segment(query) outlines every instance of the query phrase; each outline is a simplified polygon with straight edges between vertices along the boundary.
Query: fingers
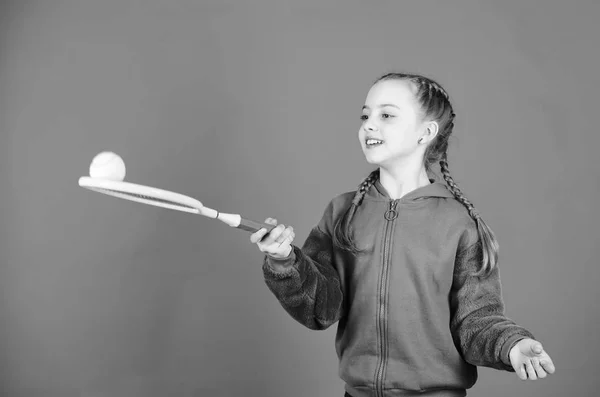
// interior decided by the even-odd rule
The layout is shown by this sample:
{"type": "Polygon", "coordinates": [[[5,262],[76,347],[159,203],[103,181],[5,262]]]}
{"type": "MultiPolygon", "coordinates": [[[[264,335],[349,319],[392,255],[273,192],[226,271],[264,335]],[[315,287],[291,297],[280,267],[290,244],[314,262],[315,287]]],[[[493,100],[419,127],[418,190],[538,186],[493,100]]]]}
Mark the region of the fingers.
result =
{"type": "Polygon", "coordinates": [[[293,228],[291,227],[287,227],[275,241],[276,244],[277,242],[278,246],[280,246],[285,242],[291,243],[293,241],[294,235],[293,228]]]}
{"type": "Polygon", "coordinates": [[[262,239],[268,232],[265,228],[261,228],[261,229],[254,233],[250,236],[250,241],[254,244],[255,244],[262,240],[262,239]]]}
{"type": "Polygon", "coordinates": [[[269,232],[266,228],[262,228],[250,236],[250,239],[253,244],[257,244],[260,251],[277,257],[285,257],[289,255],[289,251],[292,242],[295,237],[293,227],[281,224],[277,225],[277,220],[273,218],[267,218],[264,224],[275,225],[269,232]]]}
{"type": "Polygon", "coordinates": [[[527,372],[525,366],[525,364],[523,364],[517,368],[515,368],[516,375],[522,380],[527,380],[528,377],[527,372]]]}
{"type": "Polygon", "coordinates": [[[267,246],[271,245],[277,241],[285,230],[285,225],[281,224],[279,225],[278,225],[265,235],[261,241],[258,242],[263,246],[267,246]]]}
{"type": "Polygon", "coordinates": [[[529,379],[531,380],[535,380],[538,378],[531,362],[531,360],[526,360],[525,364],[525,368],[529,379]]]}
{"type": "MultiPolygon", "coordinates": [[[[277,220],[273,218],[266,218],[265,223],[271,225],[277,225],[277,220]]],[[[271,236],[267,236],[267,238],[273,236],[274,236],[274,232],[276,228],[271,228],[270,235],[271,236]]],[[[269,234],[268,230],[265,234],[266,235],[268,235],[269,234]]],[[[260,241],[263,243],[265,243],[265,241],[260,241]]],[[[279,225],[282,227],[283,227],[283,225],[279,225]]]]}
{"type": "MultiPolygon", "coordinates": [[[[251,235],[250,238],[251,242],[254,244],[262,240],[262,239],[268,232],[265,228],[261,228],[261,229],[251,235]]],[[[268,224],[273,225],[277,225],[277,220],[273,218],[266,218],[265,223],[268,224]]]]}
{"type": "Polygon", "coordinates": [[[548,355],[547,357],[540,359],[540,364],[545,371],[550,374],[553,374],[555,371],[555,367],[552,361],[548,355]]]}
{"type": "Polygon", "coordinates": [[[553,374],[555,372],[555,368],[553,363],[550,357],[544,350],[542,344],[538,342],[531,347],[531,351],[537,356],[531,358],[532,365],[534,369],[537,374],[538,378],[543,379],[549,374],[553,374]]]}
{"type": "Polygon", "coordinates": [[[534,369],[536,374],[537,374],[537,377],[541,379],[546,378],[547,374],[545,370],[541,367],[540,362],[541,361],[537,358],[534,358],[530,361],[532,361],[533,369],[534,369]]]}
{"type": "Polygon", "coordinates": [[[288,234],[286,238],[281,241],[277,244],[279,248],[280,247],[284,246],[284,243],[288,244],[286,245],[291,245],[293,241],[294,237],[293,234],[288,234]]]}
{"type": "Polygon", "coordinates": [[[546,360],[541,360],[537,358],[534,358],[530,360],[525,360],[522,366],[516,372],[518,377],[522,380],[532,380],[543,379],[547,377],[548,373],[554,373],[554,368],[552,363],[546,360]]]}
{"type": "Polygon", "coordinates": [[[270,244],[275,245],[280,248],[285,243],[291,244],[295,236],[292,226],[284,227],[284,225],[279,225],[275,228],[278,229],[276,234],[272,234],[269,239],[268,237],[264,243],[265,245],[270,244]],[[279,233],[280,229],[282,231],[279,233]]]}
{"type": "MultiPolygon", "coordinates": [[[[522,353],[518,356],[511,357],[511,362],[517,376],[522,380],[534,380],[546,378],[549,374],[553,374],[555,371],[554,363],[548,354],[542,350],[542,352],[537,354],[533,357],[531,357],[526,354],[522,353]]],[[[530,348],[525,351],[534,351],[533,347],[530,348]]]]}

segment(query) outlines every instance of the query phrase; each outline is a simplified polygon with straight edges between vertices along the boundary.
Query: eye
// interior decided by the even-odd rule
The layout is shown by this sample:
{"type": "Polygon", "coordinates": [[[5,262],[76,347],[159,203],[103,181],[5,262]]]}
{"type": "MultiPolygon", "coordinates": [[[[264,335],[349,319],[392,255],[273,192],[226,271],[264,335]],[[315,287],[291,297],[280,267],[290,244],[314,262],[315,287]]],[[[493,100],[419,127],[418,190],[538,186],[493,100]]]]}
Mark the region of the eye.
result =
{"type": "Polygon", "coordinates": [[[368,119],[368,116],[366,115],[361,115],[360,119],[363,120],[363,121],[368,119]]]}
{"type": "Polygon", "coordinates": [[[382,116],[382,118],[387,119],[392,118],[395,116],[385,113],[383,113],[382,116]]]}

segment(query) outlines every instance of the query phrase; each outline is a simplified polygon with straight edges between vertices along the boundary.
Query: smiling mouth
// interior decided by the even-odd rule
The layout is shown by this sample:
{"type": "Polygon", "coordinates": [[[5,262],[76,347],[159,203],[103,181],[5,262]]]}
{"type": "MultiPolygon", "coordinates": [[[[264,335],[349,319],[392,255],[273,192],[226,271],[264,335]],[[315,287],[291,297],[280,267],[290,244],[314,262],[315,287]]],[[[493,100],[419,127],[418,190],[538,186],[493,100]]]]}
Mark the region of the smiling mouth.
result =
{"type": "Polygon", "coordinates": [[[383,141],[381,140],[370,138],[368,139],[365,141],[367,148],[379,146],[379,145],[383,144],[383,141]]]}

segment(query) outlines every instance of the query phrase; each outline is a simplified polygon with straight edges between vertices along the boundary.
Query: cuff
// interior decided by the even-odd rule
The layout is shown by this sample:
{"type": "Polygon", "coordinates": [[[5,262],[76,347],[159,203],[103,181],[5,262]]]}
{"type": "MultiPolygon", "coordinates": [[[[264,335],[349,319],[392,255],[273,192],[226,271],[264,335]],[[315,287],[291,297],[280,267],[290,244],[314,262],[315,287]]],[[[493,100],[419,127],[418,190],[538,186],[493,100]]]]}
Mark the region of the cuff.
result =
{"type": "Polygon", "coordinates": [[[296,270],[294,265],[296,261],[295,247],[292,245],[292,249],[287,257],[283,258],[276,258],[269,255],[265,255],[264,262],[264,270],[266,274],[271,276],[275,278],[284,278],[289,276],[296,270]]]}

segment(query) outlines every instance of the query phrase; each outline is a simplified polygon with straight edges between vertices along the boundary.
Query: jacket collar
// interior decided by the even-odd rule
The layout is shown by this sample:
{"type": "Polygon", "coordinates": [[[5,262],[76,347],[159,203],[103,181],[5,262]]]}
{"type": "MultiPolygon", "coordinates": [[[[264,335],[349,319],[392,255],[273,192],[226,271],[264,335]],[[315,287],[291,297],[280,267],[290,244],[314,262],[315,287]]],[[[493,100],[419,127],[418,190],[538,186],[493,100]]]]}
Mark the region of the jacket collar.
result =
{"type": "MultiPolygon", "coordinates": [[[[446,184],[439,182],[434,179],[430,179],[430,184],[416,189],[403,196],[400,200],[405,202],[417,200],[423,198],[435,197],[448,198],[454,198],[454,195],[449,190],[446,184]]],[[[388,201],[392,199],[378,178],[377,180],[365,195],[365,198],[381,201],[388,201]]]]}

